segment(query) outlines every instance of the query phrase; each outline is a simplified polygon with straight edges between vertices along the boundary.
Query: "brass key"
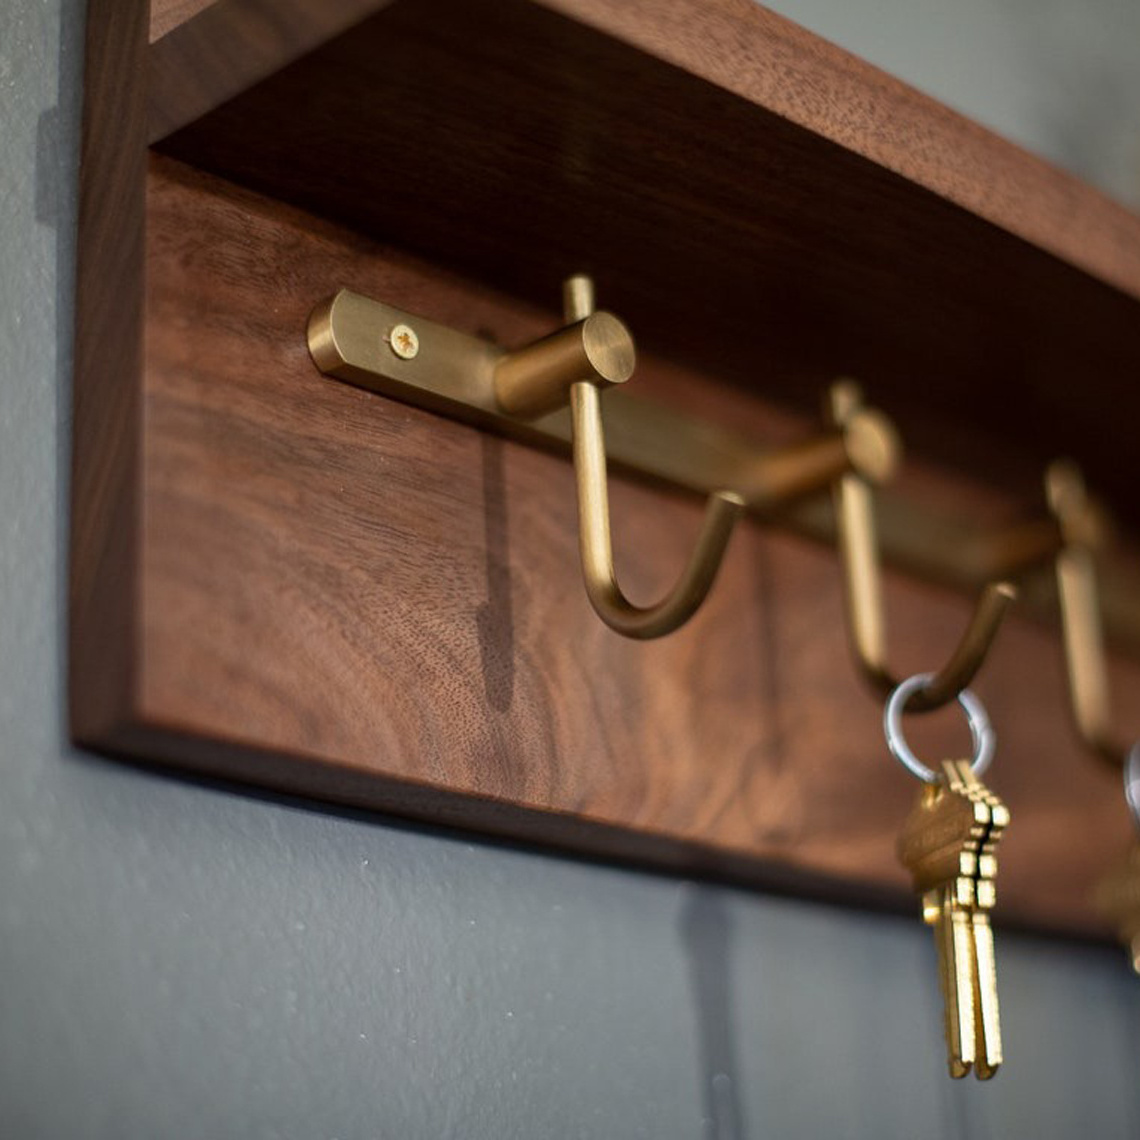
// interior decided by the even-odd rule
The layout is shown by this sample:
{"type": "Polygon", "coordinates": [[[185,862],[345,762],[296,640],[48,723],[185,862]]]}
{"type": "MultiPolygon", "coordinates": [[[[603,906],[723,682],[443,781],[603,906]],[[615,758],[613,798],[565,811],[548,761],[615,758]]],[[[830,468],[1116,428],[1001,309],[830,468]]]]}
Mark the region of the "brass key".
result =
{"type": "Polygon", "coordinates": [[[966,1076],[977,1062],[978,1046],[976,1029],[977,1019],[977,995],[975,981],[973,932],[971,923],[972,904],[959,898],[960,888],[945,887],[933,892],[935,901],[924,901],[924,916],[933,913],[944,1007],[949,1072],[954,1079],[966,1076]]]}
{"type": "Polygon", "coordinates": [[[1117,929],[1118,935],[1129,951],[1134,971],[1140,974],[1140,840],[1133,845],[1126,862],[1114,871],[1099,884],[1096,893],[1096,902],[1099,908],[1117,929]]]}
{"type": "Polygon", "coordinates": [[[974,947],[975,975],[975,1008],[976,1044],[975,1075],[980,1079],[990,1079],[1003,1061],[994,944],[989,914],[996,902],[997,845],[1010,819],[1010,813],[1000,799],[989,790],[973,772],[968,762],[960,761],[953,764],[956,779],[950,777],[952,785],[989,811],[988,829],[978,854],[975,888],[975,907],[971,916],[974,947]]]}
{"type": "Polygon", "coordinates": [[[889,750],[902,765],[924,782],[922,791],[899,836],[897,852],[922,900],[924,920],[934,927],[945,1008],[945,1027],[950,1075],[959,1079],[972,1070],[979,1079],[991,1078],[1003,1062],[994,949],[989,914],[996,900],[996,847],[1009,821],[1009,812],[978,778],[992,759],[996,740],[983,705],[969,689],[958,691],[956,699],[966,713],[975,752],[971,761],[946,761],[935,771],[918,759],[905,740],[901,720],[909,699],[934,684],[933,674],[919,674],[895,686],[884,709],[884,729],[889,750]]]}
{"type": "Polygon", "coordinates": [[[963,791],[957,769],[947,763],[939,780],[925,785],[900,834],[897,850],[901,862],[910,871],[916,892],[921,893],[924,921],[934,927],[944,1005],[949,1072],[956,1079],[965,1076],[978,1059],[978,1026],[977,937],[974,924],[979,856],[990,830],[991,814],[989,805],[963,791]]]}

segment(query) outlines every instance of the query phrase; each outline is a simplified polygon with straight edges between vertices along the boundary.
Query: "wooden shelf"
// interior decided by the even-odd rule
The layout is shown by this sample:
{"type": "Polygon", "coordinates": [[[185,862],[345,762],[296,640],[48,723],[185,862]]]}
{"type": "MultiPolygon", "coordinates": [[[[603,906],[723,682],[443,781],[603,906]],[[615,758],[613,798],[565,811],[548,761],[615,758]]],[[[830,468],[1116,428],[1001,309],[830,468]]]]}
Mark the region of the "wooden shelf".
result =
{"type": "MultiPolygon", "coordinates": [[[[1140,220],[1097,192],[747,0],[613,4],[595,0],[402,0],[388,5],[158,142],[161,151],[430,258],[520,297],[548,299],[571,263],[609,282],[606,304],[625,315],[646,345],[794,407],[810,409],[822,384],[837,374],[857,374],[893,413],[918,452],[1022,492],[1057,453],[1074,453],[1099,491],[1131,522],[1140,517],[1128,464],[1140,349],[1140,220]]],[[[157,122],[179,122],[182,93],[210,65],[178,55],[175,42],[193,23],[157,42],[154,49],[163,77],[150,113],[157,122]]],[[[227,60],[246,51],[213,29],[227,60]]]]}
{"type": "MultiPolygon", "coordinates": [[[[836,373],[854,373],[898,422],[916,457],[905,474],[920,500],[989,525],[1037,509],[1041,466],[1058,451],[1073,453],[1124,518],[1138,518],[1124,470],[1140,355],[1140,218],[748,1],[452,0],[172,3],[146,4],[91,0],[81,197],[72,586],[72,731],[80,742],[102,750],[440,822],[788,889],[912,907],[893,857],[894,832],[915,790],[882,748],[878,704],[861,690],[844,648],[833,552],[749,522],[707,606],[683,632],[650,646],[621,641],[592,618],[577,578],[571,471],[565,461],[325,380],[308,359],[303,332],[310,307],[342,285],[511,344],[547,330],[562,275],[587,269],[645,348],[638,389],[779,442],[813,430],[819,391],[836,373]]],[[[1003,741],[993,780],[1016,816],[1003,850],[1003,920],[1099,937],[1087,890],[1129,836],[1117,781],[1080,754],[1067,729],[1056,632],[1014,619],[981,683],[1003,741]],[[1087,841],[1059,852],[1055,837],[1076,821],[1087,841]]],[[[612,494],[622,575],[650,596],[684,559],[700,504],[619,478],[612,494]]],[[[968,599],[895,573],[888,598],[901,669],[941,660],[968,612],[968,599]]],[[[926,748],[958,747],[953,715],[931,724],[926,748]]],[[[1140,690],[1140,665],[1114,660],[1118,693],[1140,690]]]]}

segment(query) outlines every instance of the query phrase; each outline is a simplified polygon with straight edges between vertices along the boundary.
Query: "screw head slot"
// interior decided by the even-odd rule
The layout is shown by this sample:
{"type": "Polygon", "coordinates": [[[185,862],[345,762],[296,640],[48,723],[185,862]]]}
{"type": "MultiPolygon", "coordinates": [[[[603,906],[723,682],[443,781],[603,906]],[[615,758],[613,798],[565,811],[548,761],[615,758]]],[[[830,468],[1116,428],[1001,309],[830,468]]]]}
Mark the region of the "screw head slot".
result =
{"type": "Polygon", "coordinates": [[[392,352],[401,359],[408,360],[415,358],[419,351],[419,339],[414,330],[407,324],[401,323],[392,327],[386,338],[388,344],[392,352]]]}

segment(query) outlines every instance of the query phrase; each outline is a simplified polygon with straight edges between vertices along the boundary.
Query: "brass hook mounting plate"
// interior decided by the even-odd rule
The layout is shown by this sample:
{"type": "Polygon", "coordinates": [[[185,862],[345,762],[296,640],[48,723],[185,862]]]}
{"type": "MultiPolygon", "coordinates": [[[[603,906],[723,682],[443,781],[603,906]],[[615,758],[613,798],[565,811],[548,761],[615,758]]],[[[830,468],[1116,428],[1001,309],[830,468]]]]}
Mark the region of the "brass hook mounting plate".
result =
{"type": "MultiPolygon", "coordinates": [[[[354,385],[542,447],[569,452],[572,422],[566,408],[529,421],[500,411],[496,402],[493,379],[496,364],[507,354],[500,346],[343,289],[313,312],[308,329],[309,350],[321,371],[354,385]],[[414,351],[394,342],[394,336],[412,336],[417,344],[414,351]]],[[[746,487],[759,457],[772,450],[740,434],[674,411],[616,388],[603,394],[608,458],[618,466],[701,494],[746,487]]]]}
{"type": "MultiPolygon", "coordinates": [[[[490,342],[344,289],[315,309],[307,327],[310,352],[321,371],[340,380],[544,449],[570,454],[571,424],[568,408],[529,421],[503,412],[496,404],[493,375],[506,350],[490,342]]],[[[758,464],[777,449],[724,427],[687,416],[619,387],[603,393],[608,457],[615,467],[704,495],[720,489],[743,490],[754,483],[758,464]]],[[[902,497],[881,495],[878,518],[883,561],[918,576],[974,595],[996,574],[1011,572],[1008,536],[978,532],[969,520],[937,515],[902,497]]],[[[835,521],[828,495],[822,494],[780,507],[780,522],[800,534],[828,544],[836,543],[835,521]]],[[[1140,610],[1131,596],[1106,584],[1102,597],[1107,622],[1120,644],[1140,653],[1140,610]]],[[[1032,557],[1012,559],[1019,563],[1047,561],[1060,544],[1055,523],[1043,519],[1028,527],[1032,557]]],[[[1056,622],[1056,603],[1051,591],[1028,590],[1024,608],[1056,622]]],[[[752,511],[771,510],[771,498],[744,495],[752,511]]]]}

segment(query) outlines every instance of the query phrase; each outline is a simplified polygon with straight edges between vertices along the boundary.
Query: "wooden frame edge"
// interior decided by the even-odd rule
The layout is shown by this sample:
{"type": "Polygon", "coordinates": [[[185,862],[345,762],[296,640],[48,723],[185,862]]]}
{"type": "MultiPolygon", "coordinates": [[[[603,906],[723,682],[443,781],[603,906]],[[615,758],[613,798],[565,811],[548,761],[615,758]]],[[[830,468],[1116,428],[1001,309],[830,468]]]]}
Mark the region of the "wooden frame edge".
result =
{"type": "Polygon", "coordinates": [[[139,616],[139,550],[145,262],[146,80],[145,59],[149,13],[148,0],[90,0],[87,12],[83,115],[79,182],[69,570],[69,719],[72,738],[80,744],[103,745],[129,714],[135,689],[139,616]]]}

